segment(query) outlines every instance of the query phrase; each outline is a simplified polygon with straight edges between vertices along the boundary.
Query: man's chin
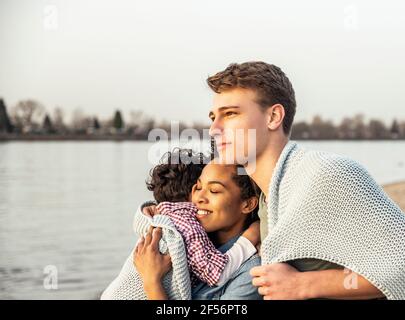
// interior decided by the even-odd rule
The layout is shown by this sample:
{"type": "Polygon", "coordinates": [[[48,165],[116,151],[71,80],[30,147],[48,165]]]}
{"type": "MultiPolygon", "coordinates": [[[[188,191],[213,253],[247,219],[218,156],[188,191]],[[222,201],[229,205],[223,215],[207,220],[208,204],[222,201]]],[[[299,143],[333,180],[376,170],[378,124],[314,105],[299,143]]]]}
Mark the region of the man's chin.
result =
{"type": "Polygon", "coordinates": [[[237,164],[235,155],[232,150],[224,148],[224,149],[218,151],[218,157],[216,158],[218,163],[221,164],[225,164],[232,165],[237,164]]]}
{"type": "Polygon", "coordinates": [[[236,157],[234,154],[230,153],[222,152],[224,153],[218,153],[218,157],[216,159],[216,163],[220,164],[229,165],[239,165],[244,166],[248,164],[249,160],[247,157],[236,157]]]}

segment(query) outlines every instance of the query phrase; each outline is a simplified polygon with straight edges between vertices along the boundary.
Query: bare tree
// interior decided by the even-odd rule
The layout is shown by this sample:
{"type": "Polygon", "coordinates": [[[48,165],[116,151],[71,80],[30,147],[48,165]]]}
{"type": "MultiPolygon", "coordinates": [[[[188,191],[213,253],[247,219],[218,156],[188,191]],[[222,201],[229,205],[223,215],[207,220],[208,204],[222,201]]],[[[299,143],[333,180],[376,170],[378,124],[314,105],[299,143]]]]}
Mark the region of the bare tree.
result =
{"type": "Polygon", "coordinates": [[[293,125],[291,134],[291,138],[294,139],[306,139],[310,138],[310,127],[305,121],[301,121],[294,124],[293,125]]]}
{"type": "Polygon", "coordinates": [[[401,134],[401,130],[397,120],[395,119],[394,119],[391,125],[390,132],[390,134],[393,139],[395,139],[399,138],[401,134]]]}
{"type": "Polygon", "coordinates": [[[388,134],[388,133],[387,129],[385,125],[382,121],[378,120],[371,119],[369,123],[369,131],[372,139],[382,139],[387,138],[388,134]]]}
{"type": "Polygon", "coordinates": [[[341,122],[339,126],[338,127],[338,138],[343,139],[354,139],[355,137],[355,131],[353,121],[351,118],[345,117],[341,122]]]}
{"type": "Polygon", "coordinates": [[[27,100],[23,100],[17,103],[12,109],[12,117],[17,125],[20,125],[23,131],[28,132],[38,126],[42,119],[45,112],[44,106],[36,100],[29,99],[27,100]]]}
{"type": "Polygon", "coordinates": [[[337,136],[336,129],[331,121],[325,121],[318,115],[316,115],[313,119],[312,123],[310,127],[310,138],[315,139],[333,139],[337,138],[337,136]]]}
{"type": "Polygon", "coordinates": [[[142,120],[144,116],[143,111],[138,111],[139,110],[135,111],[131,111],[129,115],[129,126],[138,127],[142,121],[142,120]]]}
{"type": "Polygon", "coordinates": [[[405,121],[403,121],[399,123],[400,138],[401,138],[405,139],[405,121]]]}
{"type": "Polygon", "coordinates": [[[362,114],[358,114],[354,116],[353,120],[353,124],[354,128],[355,138],[359,139],[363,139],[367,137],[367,131],[366,126],[364,122],[364,115],[362,114]]]}

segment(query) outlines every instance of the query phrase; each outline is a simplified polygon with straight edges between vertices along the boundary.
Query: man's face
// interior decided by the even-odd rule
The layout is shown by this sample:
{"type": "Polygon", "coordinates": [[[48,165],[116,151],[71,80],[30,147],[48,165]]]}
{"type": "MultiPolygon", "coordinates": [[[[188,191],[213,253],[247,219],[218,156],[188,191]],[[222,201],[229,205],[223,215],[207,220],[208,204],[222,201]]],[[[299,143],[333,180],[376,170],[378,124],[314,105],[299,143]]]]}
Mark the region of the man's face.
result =
{"type": "Polygon", "coordinates": [[[226,163],[239,164],[245,165],[248,160],[253,161],[259,153],[263,150],[267,143],[269,131],[267,127],[268,119],[267,114],[257,102],[257,97],[256,92],[250,89],[234,88],[214,95],[213,106],[209,114],[212,121],[210,128],[210,134],[215,140],[219,155],[226,163]]]}

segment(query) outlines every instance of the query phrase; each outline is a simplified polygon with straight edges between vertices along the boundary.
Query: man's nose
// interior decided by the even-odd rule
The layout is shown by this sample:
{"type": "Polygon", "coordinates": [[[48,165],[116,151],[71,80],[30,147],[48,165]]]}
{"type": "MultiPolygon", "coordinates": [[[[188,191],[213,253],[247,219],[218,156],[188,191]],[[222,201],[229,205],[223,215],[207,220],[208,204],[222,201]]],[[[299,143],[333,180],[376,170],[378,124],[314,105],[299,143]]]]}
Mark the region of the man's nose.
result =
{"type": "Polygon", "coordinates": [[[209,131],[209,135],[212,137],[214,137],[222,135],[223,130],[223,126],[220,120],[219,119],[215,119],[211,124],[209,131]]]}

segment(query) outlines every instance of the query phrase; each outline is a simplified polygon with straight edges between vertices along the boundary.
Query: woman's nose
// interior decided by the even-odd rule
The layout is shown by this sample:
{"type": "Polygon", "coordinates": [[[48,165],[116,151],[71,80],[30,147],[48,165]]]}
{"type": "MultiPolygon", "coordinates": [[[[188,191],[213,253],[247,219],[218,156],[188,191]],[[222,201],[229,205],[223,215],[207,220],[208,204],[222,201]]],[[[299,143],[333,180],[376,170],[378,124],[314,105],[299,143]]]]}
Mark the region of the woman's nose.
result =
{"type": "Polygon", "coordinates": [[[198,192],[197,201],[199,203],[207,203],[208,201],[207,197],[205,196],[205,192],[202,190],[200,190],[199,194],[198,192]]]}

